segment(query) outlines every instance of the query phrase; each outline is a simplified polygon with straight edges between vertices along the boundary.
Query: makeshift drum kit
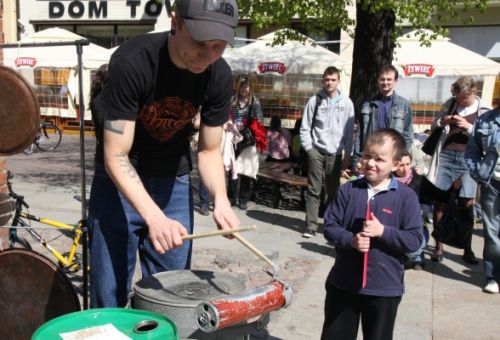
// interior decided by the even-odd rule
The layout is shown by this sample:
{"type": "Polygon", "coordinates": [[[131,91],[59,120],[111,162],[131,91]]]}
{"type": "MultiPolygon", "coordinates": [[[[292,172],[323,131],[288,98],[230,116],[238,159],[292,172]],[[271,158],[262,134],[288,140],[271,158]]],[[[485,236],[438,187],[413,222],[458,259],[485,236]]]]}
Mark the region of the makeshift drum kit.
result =
{"type": "MultiPolygon", "coordinates": [[[[290,305],[292,298],[292,290],[290,285],[279,279],[279,267],[277,259],[277,253],[273,254],[273,260],[268,258],[239,234],[239,232],[254,229],[256,227],[233,231],[232,236],[238,240],[272,267],[272,280],[263,286],[247,289],[244,282],[229,273],[196,270],[192,271],[188,270],[173,271],[156,274],[138,281],[134,289],[134,295],[132,301],[132,307],[152,311],[165,315],[175,323],[181,338],[210,340],[243,339],[246,335],[263,330],[269,321],[269,313],[290,305]]],[[[217,231],[204,234],[195,235],[194,238],[226,233],[229,231],[217,231]]]]}
{"type": "MultiPolygon", "coordinates": [[[[190,235],[185,239],[230,234],[273,268],[271,281],[263,286],[248,289],[240,279],[228,273],[197,270],[183,270],[160,273],[136,282],[131,305],[133,309],[148,311],[155,314],[160,314],[172,321],[177,336],[171,339],[241,339],[264,328],[269,321],[269,313],[291,304],[292,288],[279,278],[279,268],[276,253],[271,260],[241,236],[239,232],[255,228],[243,228],[236,231],[217,231],[201,234],[190,235]]],[[[135,327],[122,332],[134,338],[165,338],[165,332],[160,331],[161,321],[145,320],[154,317],[131,312],[133,310],[92,310],[80,312],[81,307],[75,289],[62,270],[49,259],[33,251],[24,249],[9,249],[0,251],[0,319],[7,320],[0,328],[0,339],[29,339],[35,333],[37,339],[47,338],[48,331],[59,333],[75,327],[83,329],[94,324],[98,313],[103,320],[110,322],[109,312],[117,319],[125,319],[116,315],[132,313],[135,327]]],[[[0,104],[0,156],[21,153],[35,138],[39,124],[40,115],[38,102],[28,82],[13,70],[0,65],[0,86],[2,93],[0,104]]]]}

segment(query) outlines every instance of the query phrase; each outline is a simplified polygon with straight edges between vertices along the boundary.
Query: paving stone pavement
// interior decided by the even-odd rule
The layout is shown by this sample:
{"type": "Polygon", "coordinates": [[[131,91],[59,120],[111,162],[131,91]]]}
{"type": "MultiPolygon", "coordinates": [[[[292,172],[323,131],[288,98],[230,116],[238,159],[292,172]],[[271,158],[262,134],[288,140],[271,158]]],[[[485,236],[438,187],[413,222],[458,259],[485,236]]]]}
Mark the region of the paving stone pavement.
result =
{"type": "MultiPolygon", "coordinates": [[[[319,339],[322,323],[325,279],[335,259],[335,250],[319,235],[310,239],[302,239],[300,229],[303,225],[304,213],[298,201],[298,193],[287,192],[289,200],[278,209],[272,209],[265,194],[256,202],[250,202],[246,212],[235,208],[243,226],[255,225],[258,229],[241,234],[249,241],[267,255],[279,251],[280,277],[293,286],[293,303],[287,308],[272,312],[265,339],[319,339]]],[[[444,260],[441,264],[427,261],[425,271],[406,270],[406,291],[399,309],[394,336],[397,340],[458,339],[500,339],[500,294],[490,295],[482,292],[483,278],[482,264],[474,266],[465,264],[461,258],[462,250],[446,247],[444,260]]],[[[69,222],[75,222],[81,218],[81,204],[72,197],[81,194],[79,136],[64,135],[61,146],[52,153],[36,153],[30,156],[18,155],[8,157],[8,168],[15,174],[14,183],[15,191],[25,196],[32,213],[69,222]]],[[[237,241],[219,237],[194,240],[193,269],[231,272],[246,281],[248,287],[258,286],[271,279],[265,271],[270,267],[237,241]]],[[[195,212],[195,232],[215,230],[212,214],[203,216],[195,212]]],[[[87,187],[89,191],[92,168],[94,142],[92,137],[86,137],[86,157],[87,187]]],[[[60,248],[70,248],[70,242],[67,236],[56,231],[43,230],[44,235],[60,248]]],[[[479,258],[482,253],[481,225],[477,225],[473,239],[473,248],[479,258]]],[[[70,276],[74,286],[81,292],[81,272],[70,276]]],[[[46,250],[36,247],[40,253],[49,256],[46,250]]],[[[428,260],[432,244],[426,250],[428,260]]],[[[138,270],[134,280],[141,279],[138,270]]]]}

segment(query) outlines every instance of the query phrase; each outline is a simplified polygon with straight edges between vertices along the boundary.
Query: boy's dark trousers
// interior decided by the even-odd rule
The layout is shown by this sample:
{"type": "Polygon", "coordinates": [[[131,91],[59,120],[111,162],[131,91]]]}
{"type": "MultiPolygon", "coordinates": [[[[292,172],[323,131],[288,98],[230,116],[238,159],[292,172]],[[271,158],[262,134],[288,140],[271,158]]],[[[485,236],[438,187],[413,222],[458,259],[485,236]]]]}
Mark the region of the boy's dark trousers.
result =
{"type": "Polygon", "coordinates": [[[363,340],[391,340],[393,337],[393,333],[398,307],[402,297],[384,297],[363,295],[336,288],[327,282],[326,287],[327,292],[324,306],[325,318],[321,339],[326,340],[338,339],[347,340],[356,340],[361,317],[363,336],[363,340]]]}

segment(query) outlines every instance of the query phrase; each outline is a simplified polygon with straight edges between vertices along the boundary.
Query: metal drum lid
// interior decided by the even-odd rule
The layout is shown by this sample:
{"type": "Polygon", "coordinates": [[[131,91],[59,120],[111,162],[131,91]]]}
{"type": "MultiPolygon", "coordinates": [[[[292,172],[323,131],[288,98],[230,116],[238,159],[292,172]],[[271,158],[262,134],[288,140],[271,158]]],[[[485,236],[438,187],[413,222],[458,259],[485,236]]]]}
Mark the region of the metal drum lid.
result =
{"type": "Polygon", "coordinates": [[[246,287],[243,281],[228,273],[193,270],[176,270],[174,271],[164,272],[142,279],[136,283],[134,290],[136,296],[144,300],[169,306],[188,307],[196,307],[200,302],[210,300],[219,297],[229,295],[239,294],[245,291],[246,287]]]}
{"type": "Polygon", "coordinates": [[[10,249],[0,252],[0,319],[2,323],[0,330],[0,339],[29,339],[35,330],[47,321],[62,315],[80,310],[80,304],[77,295],[70,282],[60,268],[45,257],[33,251],[24,249],[10,249]]]}
{"type": "Polygon", "coordinates": [[[11,155],[21,152],[32,143],[38,131],[40,119],[40,113],[38,101],[29,83],[20,75],[10,68],[0,65],[0,87],[1,91],[0,100],[0,156],[5,155],[11,155]]]}
{"type": "Polygon", "coordinates": [[[163,315],[151,312],[121,308],[97,308],[71,313],[54,319],[46,323],[33,334],[32,340],[60,339],[62,334],[66,333],[67,338],[76,339],[101,339],[105,337],[109,339],[137,339],[135,340],[145,339],[178,340],[176,327],[174,323],[163,315]]]}

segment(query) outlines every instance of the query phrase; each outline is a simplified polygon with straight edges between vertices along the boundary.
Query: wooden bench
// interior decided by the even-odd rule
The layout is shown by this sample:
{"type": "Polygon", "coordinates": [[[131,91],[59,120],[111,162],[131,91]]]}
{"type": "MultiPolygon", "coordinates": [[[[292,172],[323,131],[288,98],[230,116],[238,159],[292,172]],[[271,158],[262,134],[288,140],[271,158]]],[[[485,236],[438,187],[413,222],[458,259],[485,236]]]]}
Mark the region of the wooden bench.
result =
{"type": "Polygon", "coordinates": [[[257,196],[262,183],[260,182],[264,179],[273,182],[272,200],[273,208],[278,208],[280,203],[283,198],[281,194],[281,188],[285,186],[285,185],[302,188],[300,189],[307,188],[307,178],[302,176],[295,175],[287,172],[290,170],[298,167],[298,164],[294,162],[264,162],[260,167],[257,176],[257,185],[256,192],[257,196]]]}

